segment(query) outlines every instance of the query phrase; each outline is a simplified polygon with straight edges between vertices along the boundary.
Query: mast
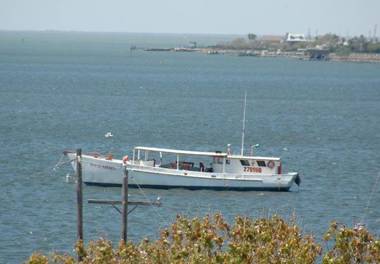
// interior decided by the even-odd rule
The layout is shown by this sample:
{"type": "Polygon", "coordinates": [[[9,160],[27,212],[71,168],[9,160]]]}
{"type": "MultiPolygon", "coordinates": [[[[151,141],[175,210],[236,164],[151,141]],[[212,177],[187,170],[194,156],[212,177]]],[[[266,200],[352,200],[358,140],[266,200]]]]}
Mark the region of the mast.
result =
{"type": "Polygon", "coordinates": [[[246,103],[247,91],[245,91],[244,98],[243,112],[242,129],[241,147],[241,156],[245,155],[244,154],[244,146],[245,130],[245,123],[246,107],[246,103]]]}

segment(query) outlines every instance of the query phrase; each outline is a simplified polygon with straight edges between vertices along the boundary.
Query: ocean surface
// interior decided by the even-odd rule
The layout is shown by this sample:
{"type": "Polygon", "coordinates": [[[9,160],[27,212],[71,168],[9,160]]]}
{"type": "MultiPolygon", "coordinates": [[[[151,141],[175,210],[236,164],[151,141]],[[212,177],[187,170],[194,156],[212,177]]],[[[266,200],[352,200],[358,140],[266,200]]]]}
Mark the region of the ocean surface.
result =
{"type": "MultiPolygon", "coordinates": [[[[302,178],[301,188],[293,187],[290,192],[245,192],[197,190],[130,190],[132,200],[162,198],[162,208],[139,207],[129,215],[129,238],[136,242],[145,237],[156,238],[161,228],[169,225],[178,213],[193,217],[220,212],[231,221],[238,213],[254,217],[279,214],[288,220],[294,213],[304,233],[313,233],[319,241],[331,221],[335,220],[351,226],[362,221],[375,235],[380,233],[380,64],[299,61],[292,59],[241,57],[229,55],[209,55],[198,53],[146,52],[139,48],[187,46],[190,40],[204,46],[230,40],[233,36],[79,33],[41,32],[0,32],[0,263],[21,263],[34,251],[51,252],[72,251],[76,236],[76,200],[75,185],[66,181],[66,174],[73,172],[69,165],[53,170],[64,149],[81,148],[85,151],[111,152],[118,157],[131,153],[132,147],[138,145],[195,150],[224,150],[229,142],[237,153],[240,146],[243,93],[247,90],[246,146],[259,143],[258,155],[282,156],[284,171],[299,171],[302,178]],[[108,139],[103,136],[110,130],[115,137],[108,139]],[[130,46],[137,46],[137,50],[130,52],[130,46]]],[[[84,204],[85,241],[102,237],[118,242],[121,217],[112,207],[84,204]]],[[[120,189],[84,186],[84,198],[120,199],[120,189]]]]}

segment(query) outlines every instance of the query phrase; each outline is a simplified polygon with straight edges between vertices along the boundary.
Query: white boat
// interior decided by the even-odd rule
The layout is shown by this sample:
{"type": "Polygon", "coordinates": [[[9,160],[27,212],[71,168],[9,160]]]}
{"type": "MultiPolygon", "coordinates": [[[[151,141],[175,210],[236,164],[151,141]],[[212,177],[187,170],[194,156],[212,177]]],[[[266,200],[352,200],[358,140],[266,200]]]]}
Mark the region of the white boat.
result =
{"type": "MultiPolygon", "coordinates": [[[[300,180],[298,172],[282,173],[282,166],[280,158],[239,155],[230,154],[230,147],[227,148],[227,152],[212,152],[177,150],[173,149],[146,147],[139,146],[133,149],[132,160],[127,155],[122,159],[115,159],[109,155],[104,156],[94,153],[82,154],[82,176],[85,183],[90,185],[117,186],[122,185],[123,171],[124,164],[129,172],[129,186],[145,188],[164,188],[211,189],[234,190],[255,190],[288,191],[294,183],[299,184],[300,180]]],[[[72,151],[63,152],[72,160],[72,166],[76,168],[76,153],[72,151]]]]}
{"type": "MultiPolygon", "coordinates": [[[[128,185],[132,187],[161,188],[215,189],[238,190],[259,190],[288,191],[294,183],[300,185],[300,178],[297,172],[282,173],[282,164],[280,158],[272,157],[262,157],[250,155],[244,155],[244,147],[246,96],[245,92],[244,103],[241,149],[240,155],[233,155],[229,143],[226,152],[217,151],[213,152],[191,151],[138,146],[134,148],[131,161],[127,155],[122,159],[114,159],[112,155],[102,156],[96,153],[82,155],[82,176],[85,183],[95,185],[117,186],[122,184],[124,165],[129,172],[129,178],[128,185]]],[[[76,153],[72,151],[65,151],[64,154],[69,157],[75,169],[76,153]]]]}

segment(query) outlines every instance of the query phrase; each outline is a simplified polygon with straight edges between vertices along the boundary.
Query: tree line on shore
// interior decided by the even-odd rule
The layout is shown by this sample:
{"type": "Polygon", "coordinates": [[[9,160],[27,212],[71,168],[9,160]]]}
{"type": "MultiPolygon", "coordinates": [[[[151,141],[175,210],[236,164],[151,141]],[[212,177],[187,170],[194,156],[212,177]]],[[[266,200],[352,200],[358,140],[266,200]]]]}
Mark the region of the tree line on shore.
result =
{"type": "Polygon", "coordinates": [[[370,38],[363,35],[352,37],[343,37],[330,33],[306,39],[306,41],[295,42],[287,42],[285,37],[274,36],[260,37],[253,33],[249,33],[246,38],[237,38],[229,42],[220,43],[214,46],[214,48],[244,50],[260,50],[279,51],[277,50],[286,51],[296,51],[302,49],[311,49],[315,48],[324,49],[339,54],[346,55],[350,53],[380,53],[380,42],[375,38],[370,38]]]}
{"type": "Polygon", "coordinates": [[[340,264],[357,263],[380,263],[380,240],[361,225],[351,228],[335,222],[331,223],[323,238],[323,247],[311,234],[304,234],[294,218],[288,221],[276,216],[254,219],[237,215],[232,225],[227,222],[220,213],[213,216],[208,216],[190,219],[183,216],[178,216],[173,224],[162,230],[158,239],[152,241],[144,239],[138,243],[120,241],[119,245],[114,245],[109,240],[101,239],[97,241],[91,241],[86,247],[82,241],[78,241],[75,248],[76,253],[80,256],[81,261],[68,254],[58,254],[44,255],[40,253],[33,253],[25,263],[31,264],[60,263],[109,263],[113,264],[130,263],[256,263],[274,263],[304,264],[321,262],[325,264],[334,263],[340,264]]]}

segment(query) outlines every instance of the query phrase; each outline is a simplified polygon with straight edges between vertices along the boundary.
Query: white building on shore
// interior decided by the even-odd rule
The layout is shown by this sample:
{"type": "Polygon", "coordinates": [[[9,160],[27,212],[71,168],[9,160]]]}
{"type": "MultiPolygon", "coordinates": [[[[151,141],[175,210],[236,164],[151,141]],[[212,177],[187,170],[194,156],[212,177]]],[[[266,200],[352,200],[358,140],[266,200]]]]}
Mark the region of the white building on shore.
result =
{"type": "Polygon", "coordinates": [[[308,40],[306,39],[304,34],[292,33],[286,33],[285,37],[285,41],[288,42],[292,43],[301,42],[305,42],[308,40]]]}

